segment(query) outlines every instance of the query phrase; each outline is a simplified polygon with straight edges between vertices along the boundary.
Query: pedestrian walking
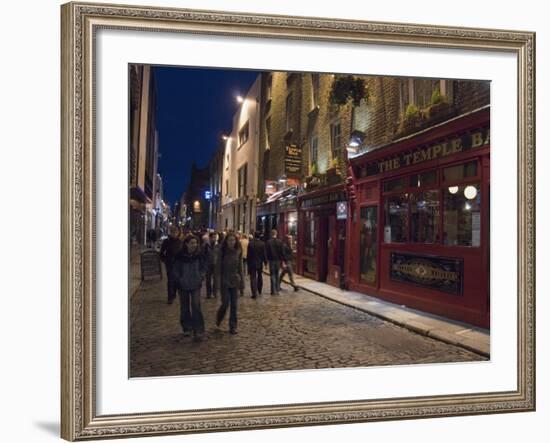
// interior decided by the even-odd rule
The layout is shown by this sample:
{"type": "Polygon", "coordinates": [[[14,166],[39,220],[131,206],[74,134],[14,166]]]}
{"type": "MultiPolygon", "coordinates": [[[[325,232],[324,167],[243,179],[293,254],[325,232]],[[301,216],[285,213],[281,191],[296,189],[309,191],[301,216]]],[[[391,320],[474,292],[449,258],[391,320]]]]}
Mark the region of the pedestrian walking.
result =
{"type": "Polygon", "coordinates": [[[216,259],[217,253],[217,235],[214,231],[209,234],[208,240],[203,245],[203,256],[205,264],[205,276],[206,298],[215,298],[218,290],[217,280],[215,274],[216,259]]]}
{"type": "Polygon", "coordinates": [[[287,273],[288,274],[290,282],[296,293],[300,288],[295,284],[294,278],[293,265],[293,254],[291,246],[291,236],[286,236],[283,242],[282,253],[283,254],[282,271],[279,280],[279,287],[284,277],[287,273]]]}
{"type": "Polygon", "coordinates": [[[171,305],[176,297],[177,287],[177,280],[174,271],[174,266],[177,254],[179,253],[182,247],[182,243],[178,237],[179,233],[177,227],[171,227],[167,238],[162,242],[159,254],[162,262],[164,263],[167,277],[167,303],[171,305]]]}
{"type": "Polygon", "coordinates": [[[217,274],[221,291],[222,302],[217,312],[216,326],[219,326],[224,318],[228,307],[230,306],[230,316],[229,321],[230,333],[237,334],[237,313],[238,293],[244,285],[244,280],[242,264],[242,252],[240,244],[235,234],[229,232],[225,237],[221,249],[217,264],[217,274]]]}
{"type": "MultiPolygon", "coordinates": [[[[247,274],[247,256],[248,250],[249,238],[247,234],[241,234],[240,237],[240,242],[242,253],[243,271],[243,275],[246,276],[247,274]]],[[[243,288],[240,293],[241,296],[245,295],[244,294],[244,285],[243,283],[243,288]]]]}
{"type": "Polygon", "coordinates": [[[148,247],[152,249],[156,246],[155,245],[157,238],[156,230],[152,228],[151,227],[148,231],[147,229],[147,239],[148,247]]]}
{"type": "Polygon", "coordinates": [[[280,291],[280,284],[279,275],[281,264],[283,260],[282,241],[277,238],[278,233],[276,229],[271,229],[271,238],[267,241],[266,248],[266,253],[269,264],[271,291],[271,295],[279,295],[280,291]]]}
{"type": "Polygon", "coordinates": [[[199,246],[199,239],[195,236],[190,234],[185,238],[182,248],[176,257],[174,269],[178,283],[178,287],[180,292],[180,322],[184,336],[190,336],[192,331],[195,341],[199,341],[203,339],[204,333],[204,321],[201,309],[200,296],[200,291],[205,271],[203,258],[199,246]]]}
{"type": "Polygon", "coordinates": [[[253,238],[249,241],[247,251],[247,264],[250,281],[251,291],[251,298],[255,299],[258,295],[262,293],[263,285],[263,267],[267,265],[268,261],[267,260],[265,243],[262,239],[262,233],[258,231],[254,234],[253,238]]]}

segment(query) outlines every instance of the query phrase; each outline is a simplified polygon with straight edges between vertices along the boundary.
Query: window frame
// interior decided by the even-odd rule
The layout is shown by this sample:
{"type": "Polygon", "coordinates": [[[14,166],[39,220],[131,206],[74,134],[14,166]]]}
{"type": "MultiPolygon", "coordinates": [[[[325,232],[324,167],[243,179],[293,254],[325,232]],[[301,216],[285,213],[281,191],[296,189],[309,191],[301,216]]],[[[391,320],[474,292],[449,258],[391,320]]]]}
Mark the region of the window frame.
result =
{"type": "Polygon", "coordinates": [[[238,133],[238,149],[239,149],[250,139],[249,128],[249,120],[247,120],[241,127],[238,133]],[[246,137],[242,136],[246,133],[246,137]]]}

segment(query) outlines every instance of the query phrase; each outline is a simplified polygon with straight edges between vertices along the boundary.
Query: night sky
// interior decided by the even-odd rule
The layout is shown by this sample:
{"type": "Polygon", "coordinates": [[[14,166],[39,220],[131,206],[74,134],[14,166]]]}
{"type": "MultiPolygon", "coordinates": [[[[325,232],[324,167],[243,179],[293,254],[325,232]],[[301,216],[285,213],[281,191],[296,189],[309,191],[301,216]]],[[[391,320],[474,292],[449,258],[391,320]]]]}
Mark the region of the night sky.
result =
{"type": "Polygon", "coordinates": [[[165,199],[172,207],[187,187],[192,163],[195,161],[199,167],[205,167],[218,146],[222,134],[231,130],[233,116],[239,107],[235,96],[246,94],[258,75],[258,71],[252,71],[171,67],[154,67],[158,96],[157,126],[159,133],[159,161],[158,170],[163,179],[165,199]]]}

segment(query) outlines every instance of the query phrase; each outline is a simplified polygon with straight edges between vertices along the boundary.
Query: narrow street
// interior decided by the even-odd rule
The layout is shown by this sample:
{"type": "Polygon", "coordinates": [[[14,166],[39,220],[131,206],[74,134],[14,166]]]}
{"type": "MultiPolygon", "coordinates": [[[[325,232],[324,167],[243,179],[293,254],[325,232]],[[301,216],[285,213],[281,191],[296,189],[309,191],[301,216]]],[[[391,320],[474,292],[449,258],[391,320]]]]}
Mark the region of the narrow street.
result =
{"type": "Polygon", "coordinates": [[[179,301],[169,306],[166,302],[166,279],[147,281],[141,284],[132,297],[131,316],[130,377],[137,377],[307,369],[445,362],[480,361],[485,357],[415,333],[355,309],[302,290],[295,293],[287,284],[279,296],[269,296],[269,277],[264,276],[264,293],[257,299],[251,299],[249,286],[245,291],[245,295],[239,299],[239,334],[234,336],[228,333],[228,316],[218,329],[215,325],[215,314],[221,299],[206,299],[202,293],[202,308],[206,326],[206,336],[203,342],[198,343],[182,335],[179,323],[179,301]]]}

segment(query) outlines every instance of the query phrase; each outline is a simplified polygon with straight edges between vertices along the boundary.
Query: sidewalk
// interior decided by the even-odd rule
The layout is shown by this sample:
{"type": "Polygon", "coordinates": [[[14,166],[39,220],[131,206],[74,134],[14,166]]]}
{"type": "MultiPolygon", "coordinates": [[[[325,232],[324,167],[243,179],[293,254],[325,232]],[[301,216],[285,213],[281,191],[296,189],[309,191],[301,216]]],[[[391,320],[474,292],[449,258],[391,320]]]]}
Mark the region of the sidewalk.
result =
{"type": "Polygon", "coordinates": [[[328,299],[359,310],[388,321],[417,333],[454,345],[490,358],[490,335],[488,330],[412,309],[384,301],[380,299],[357,292],[341,290],[325,283],[315,281],[296,274],[294,278],[297,285],[302,289],[328,299]]]}

